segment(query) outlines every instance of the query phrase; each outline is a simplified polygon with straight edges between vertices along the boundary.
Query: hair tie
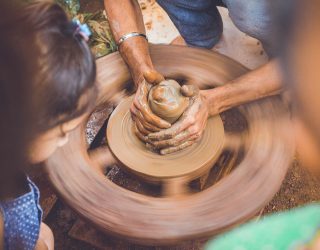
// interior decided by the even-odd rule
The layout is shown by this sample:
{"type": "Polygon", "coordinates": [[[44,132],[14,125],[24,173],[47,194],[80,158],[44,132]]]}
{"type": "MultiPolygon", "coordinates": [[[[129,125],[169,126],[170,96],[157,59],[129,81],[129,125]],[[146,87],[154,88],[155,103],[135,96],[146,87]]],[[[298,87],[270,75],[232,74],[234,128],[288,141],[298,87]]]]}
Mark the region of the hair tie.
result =
{"type": "Polygon", "coordinates": [[[90,37],[92,34],[92,33],[88,25],[87,24],[83,24],[77,19],[73,19],[72,22],[76,27],[76,28],[73,34],[74,36],[78,34],[81,35],[84,40],[88,42],[90,37]]]}

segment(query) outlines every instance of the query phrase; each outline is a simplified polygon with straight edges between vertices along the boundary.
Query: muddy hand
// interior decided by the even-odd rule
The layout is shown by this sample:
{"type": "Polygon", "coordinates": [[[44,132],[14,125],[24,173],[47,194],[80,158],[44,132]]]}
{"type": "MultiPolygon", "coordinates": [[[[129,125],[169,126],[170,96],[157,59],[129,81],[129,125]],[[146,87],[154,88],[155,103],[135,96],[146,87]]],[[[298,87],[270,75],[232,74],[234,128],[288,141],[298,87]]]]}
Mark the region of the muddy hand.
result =
{"type": "Polygon", "coordinates": [[[177,122],[173,124],[170,128],[162,130],[158,132],[152,133],[147,136],[148,147],[152,148],[155,150],[160,150],[160,154],[167,154],[175,152],[183,149],[190,146],[198,140],[201,136],[205,128],[208,117],[208,106],[207,102],[197,87],[192,85],[186,85],[181,88],[182,94],[186,96],[190,97],[190,103],[187,109],[177,122]]]}
{"type": "Polygon", "coordinates": [[[144,74],[144,78],[138,86],[133,103],[130,110],[134,121],[135,121],[138,132],[142,134],[142,135],[146,135],[150,133],[157,132],[163,129],[170,128],[171,124],[155,115],[151,110],[148,104],[148,93],[150,89],[153,84],[157,84],[164,80],[163,76],[159,73],[155,71],[150,71],[144,74]]]}

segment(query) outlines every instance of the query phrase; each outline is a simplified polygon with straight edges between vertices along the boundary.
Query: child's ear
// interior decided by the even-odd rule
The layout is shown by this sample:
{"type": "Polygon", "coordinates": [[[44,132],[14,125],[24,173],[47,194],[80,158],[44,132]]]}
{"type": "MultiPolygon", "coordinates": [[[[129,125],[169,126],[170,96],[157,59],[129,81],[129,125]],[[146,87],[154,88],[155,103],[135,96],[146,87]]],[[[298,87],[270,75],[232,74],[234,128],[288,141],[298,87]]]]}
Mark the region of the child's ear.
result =
{"type": "Polygon", "coordinates": [[[320,146],[318,142],[311,132],[308,128],[303,121],[298,118],[294,118],[294,126],[296,138],[297,152],[299,161],[301,162],[303,166],[308,168],[311,172],[319,177],[320,177],[320,146]]]}

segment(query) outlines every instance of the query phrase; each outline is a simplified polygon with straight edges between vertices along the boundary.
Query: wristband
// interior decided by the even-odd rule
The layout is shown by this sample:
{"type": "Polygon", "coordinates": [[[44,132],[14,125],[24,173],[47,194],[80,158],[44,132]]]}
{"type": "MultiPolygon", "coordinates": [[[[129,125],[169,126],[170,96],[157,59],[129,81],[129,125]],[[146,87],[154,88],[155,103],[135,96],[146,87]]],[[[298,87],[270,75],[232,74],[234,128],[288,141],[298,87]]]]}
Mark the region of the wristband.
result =
{"type": "Polygon", "coordinates": [[[121,37],[118,42],[118,49],[120,45],[126,40],[133,37],[139,36],[144,37],[148,42],[148,39],[146,35],[141,33],[135,32],[130,32],[132,33],[128,33],[122,36],[121,37]]]}

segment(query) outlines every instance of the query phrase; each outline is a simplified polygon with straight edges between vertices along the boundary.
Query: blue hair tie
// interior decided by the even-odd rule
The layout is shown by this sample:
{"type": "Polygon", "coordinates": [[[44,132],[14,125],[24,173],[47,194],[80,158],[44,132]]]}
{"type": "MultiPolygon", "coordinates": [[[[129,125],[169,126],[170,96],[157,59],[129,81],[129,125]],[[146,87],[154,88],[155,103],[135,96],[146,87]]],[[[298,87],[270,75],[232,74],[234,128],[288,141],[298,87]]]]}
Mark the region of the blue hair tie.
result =
{"type": "Polygon", "coordinates": [[[90,37],[92,34],[92,33],[88,25],[86,24],[82,24],[78,19],[74,19],[73,18],[72,23],[76,25],[77,27],[74,33],[74,35],[76,34],[80,34],[86,42],[87,41],[88,41],[90,37]]]}

